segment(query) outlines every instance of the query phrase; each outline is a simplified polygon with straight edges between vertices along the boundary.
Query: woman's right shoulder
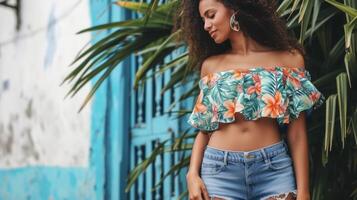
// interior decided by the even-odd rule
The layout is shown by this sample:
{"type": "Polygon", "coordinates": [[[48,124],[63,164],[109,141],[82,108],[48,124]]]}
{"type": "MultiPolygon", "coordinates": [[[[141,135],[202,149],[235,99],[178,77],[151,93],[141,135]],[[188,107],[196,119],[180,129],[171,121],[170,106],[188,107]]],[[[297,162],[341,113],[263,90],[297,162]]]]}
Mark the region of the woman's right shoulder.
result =
{"type": "Polygon", "coordinates": [[[202,78],[207,75],[213,72],[214,70],[215,63],[217,63],[218,57],[218,55],[212,55],[214,56],[210,56],[204,59],[201,66],[201,73],[200,71],[201,78],[202,78]]]}

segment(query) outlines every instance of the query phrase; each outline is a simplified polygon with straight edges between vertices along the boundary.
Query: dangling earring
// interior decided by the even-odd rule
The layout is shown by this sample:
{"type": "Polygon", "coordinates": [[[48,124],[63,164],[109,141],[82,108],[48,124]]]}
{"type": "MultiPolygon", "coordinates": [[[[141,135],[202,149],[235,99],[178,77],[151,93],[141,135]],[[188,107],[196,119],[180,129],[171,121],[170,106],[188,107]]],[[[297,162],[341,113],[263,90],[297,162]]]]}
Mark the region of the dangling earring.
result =
{"type": "Polygon", "coordinates": [[[238,32],[239,30],[240,32],[240,26],[238,20],[236,18],[236,13],[239,11],[235,11],[237,12],[233,13],[230,19],[230,26],[232,30],[233,28],[233,30],[238,32]]]}

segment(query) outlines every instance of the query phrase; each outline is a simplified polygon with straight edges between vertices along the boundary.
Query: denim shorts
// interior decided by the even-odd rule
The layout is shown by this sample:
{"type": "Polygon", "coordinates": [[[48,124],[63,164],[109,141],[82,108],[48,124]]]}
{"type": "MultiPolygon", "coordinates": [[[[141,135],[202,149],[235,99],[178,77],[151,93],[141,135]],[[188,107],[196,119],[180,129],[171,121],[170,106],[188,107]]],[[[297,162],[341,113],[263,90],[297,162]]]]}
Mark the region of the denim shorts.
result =
{"type": "Polygon", "coordinates": [[[288,149],[286,141],[282,140],[277,143],[258,149],[250,151],[235,151],[218,149],[210,146],[206,146],[200,170],[200,175],[207,189],[209,195],[212,199],[215,197],[227,200],[260,200],[267,199],[271,200],[276,199],[296,199],[296,195],[297,191],[292,159],[288,153],[288,149]]]}

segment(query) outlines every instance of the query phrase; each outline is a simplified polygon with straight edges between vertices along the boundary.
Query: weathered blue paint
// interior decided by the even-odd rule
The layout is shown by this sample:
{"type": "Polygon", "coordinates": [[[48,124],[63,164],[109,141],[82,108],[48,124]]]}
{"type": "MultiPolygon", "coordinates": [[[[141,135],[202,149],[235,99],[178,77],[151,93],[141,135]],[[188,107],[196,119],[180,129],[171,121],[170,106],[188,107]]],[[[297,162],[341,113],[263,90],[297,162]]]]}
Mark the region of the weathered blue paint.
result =
{"type": "MultiPolygon", "coordinates": [[[[120,199],[127,199],[127,194],[125,194],[124,189],[126,185],[126,180],[128,175],[127,171],[129,165],[128,160],[129,156],[128,152],[129,144],[129,125],[130,121],[129,114],[130,112],[129,107],[130,99],[129,95],[130,66],[130,58],[128,58],[121,62],[112,72],[108,81],[108,93],[107,100],[108,98],[107,121],[107,128],[109,135],[107,139],[106,152],[107,163],[106,168],[107,177],[106,184],[106,199],[111,199],[115,200],[120,199]]],[[[109,22],[125,20],[127,17],[128,12],[117,6],[111,6],[109,14],[109,22]]],[[[107,5],[113,5],[109,0],[107,5]]]]}
{"type": "Polygon", "coordinates": [[[46,53],[44,61],[44,69],[46,69],[52,64],[56,50],[57,46],[57,42],[56,37],[57,36],[56,31],[56,27],[55,25],[57,20],[55,15],[56,11],[54,3],[52,3],[51,10],[49,17],[49,21],[47,27],[47,46],[46,53]]]}
{"type": "Polygon", "coordinates": [[[44,200],[53,199],[61,199],[65,200],[76,199],[96,199],[96,191],[93,189],[95,185],[95,178],[90,169],[84,168],[70,168],[37,166],[35,167],[28,167],[12,169],[4,170],[3,168],[0,172],[0,199],[5,200],[20,200],[24,199],[29,200],[46,199],[44,200]]]}
{"type": "MultiPolygon", "coordinates": [[[[105,131],[104,138],[102,138],[104,143],[103,148],[104,152],[103,168],[98,168],[98,183],[102,183],[101,191],[97,193],[99,194],[103,193],[105,199],[111,199],[115,200],[120,199],[127,199],[127,195],[124,191],[125,185],[126,187],[127,172],[129,165],[128,161],[129,135],[129,116],[130,111],[128,106],[130,102],[129,92],[130,70],[130,60],[128,58],[122,62],[112,71],[110,76],[101,90],[97,95],[98,101],[93,108],[93,129],[104,130],[105,131]],[[101,110],[106,109],[105,116],[98,116],[95,111],[97,109],[101,110]],[[103,179],[99,181],[99,176],[103,177],[103,179]],[[104,122],[105,127],[102,127],[104,122]],[[98,125],[94,123],[99,122],[98,125]],[[101,120],[104,120],[102,124],[101,120]]],[[[123,9],[117,6],[113,6],[111,0],[101,1],[91,0],[91,16],[93,22],[102,24],[126,19],[129,14],[123,9]],[[106,16],[101,16],[101,20],[98,21],[98,14],[103,14],[103,10],[106,16]]],[[[103,36],[111,32],[111,29],[103,33],[103,36]]]]}
{"type": "MultiPolygon", "coordinates": [[[[94,171],[96,183],[95,188],[96,199],[107,199],[106,186],[106,177],[108,177],[106,173],[106,160],[109,160],[106,156],[106,145],[109,139],[109,134],[107,122],[107,112],[109,108],[107,94],[108,96],[108,80],[105,80],[96,92],[92,106],[91,133],[91,143],[92,147],[90,155],[91,164],[90,164],[94,171]]],[[[107,23],[110,18],[109,8],[108,0],[90,0],[90,11],[92,24],[93,26],[101,24],[107,23]]],[[[93,33],[93,43],[98,40],[105,36],[109,32],[105,31],[100,33],[93,33]]],[[[91,82],[94,83],[98,80],[99,76],[98,76],[91,82]]]]}

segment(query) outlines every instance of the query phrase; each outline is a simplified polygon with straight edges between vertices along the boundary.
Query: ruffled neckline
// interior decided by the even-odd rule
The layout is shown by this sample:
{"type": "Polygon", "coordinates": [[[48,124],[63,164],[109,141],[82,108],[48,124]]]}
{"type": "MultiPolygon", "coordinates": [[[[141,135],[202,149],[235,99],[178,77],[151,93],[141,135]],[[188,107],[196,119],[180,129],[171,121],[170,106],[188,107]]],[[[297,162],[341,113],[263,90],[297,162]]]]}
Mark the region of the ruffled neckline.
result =
{"type": "Polygon", "coordinates": [[[210,76],[217,75],[221,75],[227,73],[237,72],[244,73],[250,73],[256,71],[263,71],[261,70],[269,71],[273,71],[277,70],[282,71],[283,69],[291,71],[301,71],[307,73],[309,76],[309,71],[304,67],[306,66],[296,67],[277,66],[268,67],[260,66],[256,66],[258,67],[254,67],[243,69],[229,69],[222,71],[220,71],[209,73],[198,80],[201,82],[206,79],[210,76]]]}

